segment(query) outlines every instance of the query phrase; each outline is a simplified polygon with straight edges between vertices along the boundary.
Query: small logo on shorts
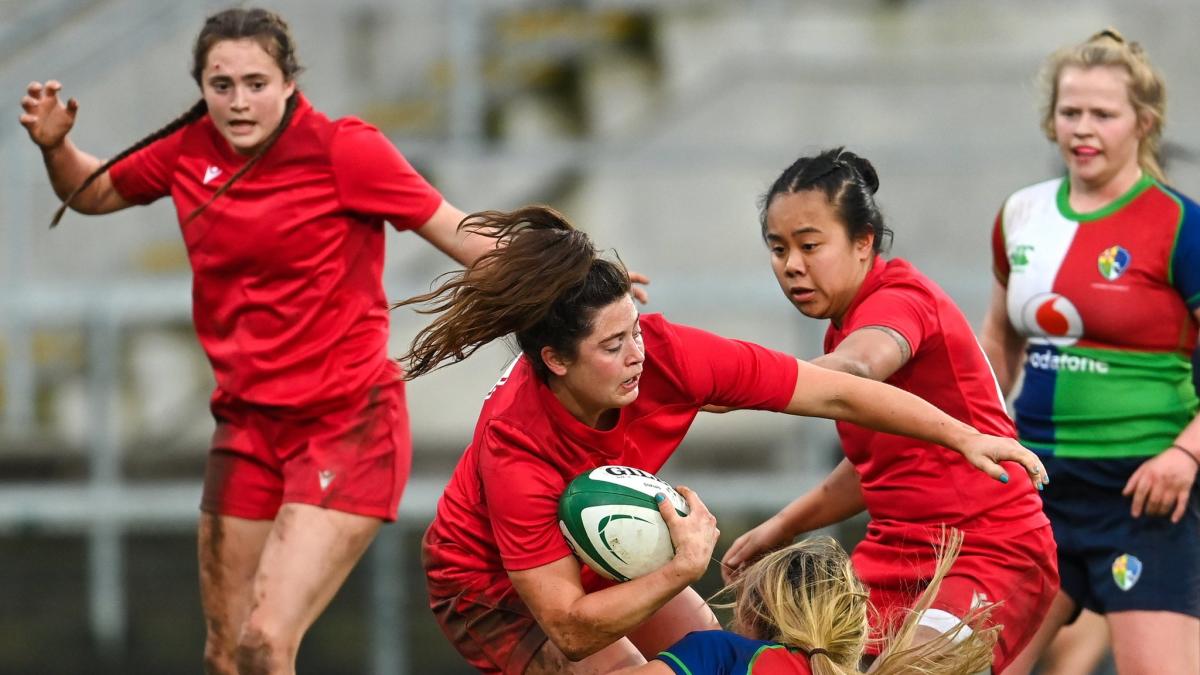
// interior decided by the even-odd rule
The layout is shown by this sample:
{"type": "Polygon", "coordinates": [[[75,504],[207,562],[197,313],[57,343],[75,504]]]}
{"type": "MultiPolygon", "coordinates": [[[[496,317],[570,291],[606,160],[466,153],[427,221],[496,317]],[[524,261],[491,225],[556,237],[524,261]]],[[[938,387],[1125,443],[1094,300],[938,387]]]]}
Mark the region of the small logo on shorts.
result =
{"type": "Polygon", "coordinates": [[[1112,573],[1114,581],[1119,588],[1124,591],[1130,590],[1137,582],[1142,571],[1142,562],[1135,556],[1128,554],[1123,554],[1115,559],[1112,565],[1112,573]]]}
{"type": "Polygon", "coordinates": [[[973,610],[988,605],[990,602],[986,593],[976,590],[972,594],[971,609],[973,610]]]}
{"type": "Polygon", "coordinates": [[[321,490],[325,491],[335,477],[335,472],[328,470],[323,470],[318,473],[319,482],[321,490]]]}

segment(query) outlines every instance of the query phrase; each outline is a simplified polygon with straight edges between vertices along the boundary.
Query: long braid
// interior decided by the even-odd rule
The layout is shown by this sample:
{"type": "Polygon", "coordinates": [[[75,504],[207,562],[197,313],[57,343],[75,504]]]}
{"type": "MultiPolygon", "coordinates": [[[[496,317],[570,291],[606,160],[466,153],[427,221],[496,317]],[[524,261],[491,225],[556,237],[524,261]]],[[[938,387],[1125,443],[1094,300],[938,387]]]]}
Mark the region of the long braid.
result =
{"type": "Polygon", "coordinates": [[[225,192],[242,176],[258,163],[262,156],[271,148],[286,129],[294,115],[298,102],[298,91],[292,94],[287,100],[284,112],[279,123],[252,158],[250,159],[219,188],[208,201],[195,209],[187,216],[183,223],[185,225],[189,223],[225,192]]]}
{"type": "Polygon", "coordinates": [[[179,129],[200,119],[207,113],[207,107],[206,103],[202,98],[184,113],[158,130],[150,134],[107,161],[94,171],[64,199],[55,213],[50,224],[51,229],[57,226],[73,200],[96,180],[118,162],[135,152],[173,133],[179,129]]]}
{"type": "MultiPolygon", "coordinates": [[[[193,48],[193,60],[191,74],[197,85],[203,87],[201,76],[208,53],[212,46],[223,40],[254,39],[273,58],[283,74],[285,81],[292,82],[303,69],[297,61],[294,43],[287,24],[278,14],[259,8],[249,9],[231,8],[209,16],[193,48]]],[[[52,219],[51,227],[56,226],[73,200],[101,175],[119,161],[131,154],[193,122],[200,120],[207,112],[207,106],[203,98],[183,115],[106,162],[83,181],[62,203],[52,219]]],[[[287,100],[282,119],[252,158],[215,192],[208,201],[188,215],[184,222],[188,223],[231,187],[234,182],[256,165],[266,151],[270,149],[289,124],[298,105],[298,94],[294,92],[287,100]]]]}

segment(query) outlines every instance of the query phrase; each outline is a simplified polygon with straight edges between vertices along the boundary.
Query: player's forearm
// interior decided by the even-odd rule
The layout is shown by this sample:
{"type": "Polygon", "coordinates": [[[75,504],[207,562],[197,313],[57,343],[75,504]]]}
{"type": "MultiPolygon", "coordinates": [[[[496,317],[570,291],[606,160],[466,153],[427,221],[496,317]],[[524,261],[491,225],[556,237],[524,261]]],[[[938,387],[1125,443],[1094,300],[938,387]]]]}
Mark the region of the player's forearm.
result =
{"type": "Polygon", "coordinates": [[[553,642],[572,660],[580,660],[597,652],[625,636],[696,580],[696,575],[684,570],[674,560],[649,574],[581,597],[573,603],[566,614],[559,620],[546,621],[542,627],[553,642]]]}
{"type": "MultiPolygon", "coordinates": [[[[60,145],[42,151],[43,159],[52,188],[60,200],[66,199],[89,175],[103,164],[101,160],[79,149],[67,138],[60,145]]],[[[99,185],[95,183],[72,201],[71,207],[83,213],[91,212],[89,206],[98,200],[99,185]]]]}
{"type": "Polygon", "coordinates": [[[862,512],[865,508],[861,490],[861,484],[856,471],[848,460],[843,460],[817,487],[794,500],[774,516],[780,526],[790,537],[838,523],[862,512]]]}
{"type": "Polygon", "coordinates": [[[829,370],[801,361],[795,391],[786,411],[790,413],[841,420],[887,433],[907,436],[939,444],[956,450],[963,447],[967,439],[979,434],[975,429],[953,418],[919,397],[886,384],[829,370]]]}
{"type": "Polygon", "coordinates": [[[866,507],[863,497],[863,486],[859,483],[858,474],[849,460],[841,460],[831,473],[815,488],[798,497],[775,515],[788,536],[795,537],[803,533],[829,526],[863,512],[866,507]]]}

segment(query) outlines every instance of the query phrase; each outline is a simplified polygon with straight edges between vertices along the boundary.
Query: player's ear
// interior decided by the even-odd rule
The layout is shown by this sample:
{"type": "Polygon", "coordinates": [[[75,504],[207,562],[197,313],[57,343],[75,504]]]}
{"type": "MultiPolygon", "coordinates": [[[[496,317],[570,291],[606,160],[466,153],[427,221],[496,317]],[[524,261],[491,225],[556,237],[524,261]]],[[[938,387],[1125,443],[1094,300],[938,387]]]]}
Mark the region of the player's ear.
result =
{"type": "Polygon", "coordinates": [[[559,377],[564,376],[571,361],[566,359],[556,350],[549,346],[545,346],[540,350],[540,355],[544,363],[551,373],[559,377]]]}
{"type": "Polygon", "coordinates": [[[863,259],[868,259],[873,257],[873,251],[875,236],[874,232],[868,232],[854,240],[853,247],[856,253],[863,259]]]}

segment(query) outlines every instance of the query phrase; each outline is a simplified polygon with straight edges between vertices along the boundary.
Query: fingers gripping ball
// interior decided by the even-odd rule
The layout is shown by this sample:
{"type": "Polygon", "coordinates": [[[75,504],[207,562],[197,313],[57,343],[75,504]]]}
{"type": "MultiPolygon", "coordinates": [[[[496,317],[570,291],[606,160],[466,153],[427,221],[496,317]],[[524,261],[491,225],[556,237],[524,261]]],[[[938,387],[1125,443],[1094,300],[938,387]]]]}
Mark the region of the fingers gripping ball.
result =
{"type": "Polygon", "coordinates": [[[675,554],[669,531],[654,499],[656,494],[665,494],[681,517],[688,514],[686,502],[670,485],[648,472],[628,466],[600,466],[573,479],[560,498],[558,512],[560,528],[575,555],[595,572],[608,579],[624,581],[646,574],[669,562],[675,554]]]}

